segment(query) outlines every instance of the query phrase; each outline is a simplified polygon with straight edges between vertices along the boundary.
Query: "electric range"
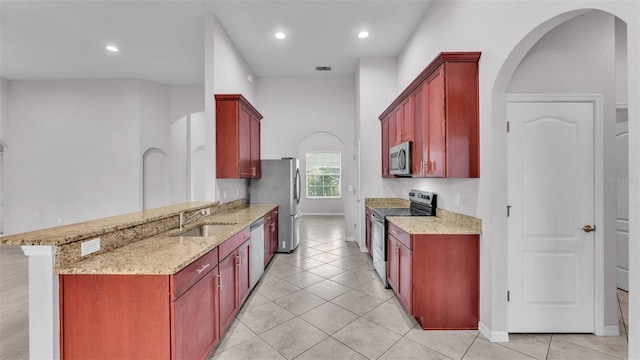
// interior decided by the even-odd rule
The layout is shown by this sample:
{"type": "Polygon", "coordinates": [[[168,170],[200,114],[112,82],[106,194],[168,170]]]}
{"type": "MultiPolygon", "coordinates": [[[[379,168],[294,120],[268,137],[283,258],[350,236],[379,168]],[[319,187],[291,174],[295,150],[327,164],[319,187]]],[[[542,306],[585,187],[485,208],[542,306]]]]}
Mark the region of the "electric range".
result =
{"type": "Polygon", "coordinates": [[[412,190],[409,192],[410,208],[372,208],[372,248],[373,266],[386,288],[389,287],[387,279],[388,252],[386,239],[387,229],[387,225],[386,216],[436,216],[437,196],[435,193],[417,190],[412,190]]]}

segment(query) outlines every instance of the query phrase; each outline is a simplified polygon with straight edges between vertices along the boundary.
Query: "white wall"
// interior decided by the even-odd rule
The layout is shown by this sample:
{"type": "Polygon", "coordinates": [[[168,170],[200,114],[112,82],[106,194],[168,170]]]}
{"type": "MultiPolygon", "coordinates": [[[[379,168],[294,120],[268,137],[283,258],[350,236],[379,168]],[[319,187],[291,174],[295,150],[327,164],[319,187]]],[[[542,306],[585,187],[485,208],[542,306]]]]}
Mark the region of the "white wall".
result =
{"type": "MultiPolygon", "coordinates": [[[[480,92],[481,178],[477,180],[452,180],[416,182],[415,186],[432,188],[439,193],[439,205],[448,209],[480,217],[483,221],[483,233],[481,239],[481,321],[485,335],[494,340],[505,339],[507,334],[506,273],[506,163],[505,96],[507,84],[520,61],[537,40],[556,25],[587,11],[573,12],[584,8],[594,8],[609,11],[627,22],[629,33],[629,70],[630,134],[640,133],[637,105],[640,79],[638,45],[640,41],[639,3],[619,1],[565,2],[504,1],[437,1],[432,3],[423,20],[405,46],[398,58],[398,92],[406,87],[440,51],[483,51],[480,63],[480,92]],[[462,195],[460,209],[452,208],[450,200],[457,191],[462,195]]],[[[640,146],[630,137],[630,177],[640,174],[640,146]]],[[[377,156],[367,154],[379,151],[378,147],[368,148],[362,146],[362,164],[378,162],[377,156]]],[[[398,188],[414,186],[413,179],[397,184],[398,180],[379,180],[390,183],[396,194],[398,188]]],[[[631,222],[640,221],[640,202],[630,209],[631,222]]],[[[640,323],[640,309],[630,305],[631,323],[640,323]]],[[[640,250],[631,248],[631,263],[640,258],[640,250]]],[[[632,324],[629,338],[631,342],[639,338],[632,324]]],[[[640,227],[631,225],[632,237],[640,231],[640,227]]],[[[638,189],[631,187],[631,196],[638,196],[638,189]]],[[[639,295],[631,288],[631,297],[639,295]]],[[[379,86],[390,86],[380,82],[379,86]]]]}
{"type": "Polygon", "coordinates": [[[4,141],[6,135],[6,131],[8,118],[8,111],[9,95],[8,91],[9,85],[9,81],[5,79],[0,79],[0,141],[4,141]]]}
{"type": "Polygon", "coordinates": [[[169,121],[172,123],[185,116],[193,113],[204,112],[204,85],[194,85],[192,86],[170,86],[169,91],[169,121]]]}
{"type": "MultiPolygon", "coordinates": [[[[215,120],[215,105],[214,94],[241,94],[262,113],[262,109],[256,105],[255,96],[255,85],[248,81],[249,76],[254,77],[253,72],[239,53],[226,31],[212,13],[205,16],[205,107],[206,131],[206,147],[203,159],[207,167],[205,175],[206,179],[215,179],[215,120]]],[[[218,180],[206,184],[206,200],[218,200],[223,203],[247,197],[248,184],[247,180],[239,179],[237,180],[218,180]],[[223,199],[221,197],[222,191],[226,191],[227,197],[223,199]]]]}
{"type": "Polygon", "coordinates": [[[137,80],[107,81],[11,81],[9,87],[10,107],[5,152],[5,234],[15,233],[55,226],[60,222],[65,224],[140,210],[141,197],[140,188],[141,161],[140,157],[139,84],[137,80]]]}
{"type": "MultiPolygon", "coordinates": [[[[169,169],[169,202],[173,204],[190,201],[192,197],[191,174],[187,173],[191,171],[192,155],[188,149],[191,143],[191,134],[188,134],[187,123],[193,117],[201,117],[202,121],[198,122],[196,126],[190,126],[191,132],[196,131],[203,136],[202,145],[205,145],[204,109],[205,105],[204,88],[203,85],[169,87],[169,145],[168,153],[169,169]]],[[[204,188],[205,178],[199,180],[204,188]]],[[[201,198],[206,198],[203,191],[201,198]]],[[[194,162],[198,165],[198,159],[194,162]]]]}
{"type": "MultiPolygon", "coordinates": [[[[338,138],[344,145],[345,168],[343,174],[343,186],[353,185],[353,160],[355,117],[355,98],[354,79],[350,77],[311,77],[307,78],[297,77],[259,77],[256,82],[257,107],[264,117],[261,131],[262,159],[277,159],[283,157],[298,157],[299,144],[309,135],[317,133],[329,133],[338,138]]],[[[345,213],[346,233],[349,238],[354,237],[355,210],[353,193],[343,192],[345,204],[350,204],[340,211],[345,213]]],[[[301,207],[301,212],[310,213],[321,212],[321,209],[308,208],[313,204],[306,204],[301,207]]]]}
{"type": "Polygon", "coordinates": [[[170,90],[168,86],[152,82],[139,80],[140,91],[139,112],[140,126],[140,153],[139,158],[142,163],[142,178],[141,187],[143,209],[147,209],[169,205],[169,172],[168,161],[170,124],[169,119],[169,108],[170,90]]]}

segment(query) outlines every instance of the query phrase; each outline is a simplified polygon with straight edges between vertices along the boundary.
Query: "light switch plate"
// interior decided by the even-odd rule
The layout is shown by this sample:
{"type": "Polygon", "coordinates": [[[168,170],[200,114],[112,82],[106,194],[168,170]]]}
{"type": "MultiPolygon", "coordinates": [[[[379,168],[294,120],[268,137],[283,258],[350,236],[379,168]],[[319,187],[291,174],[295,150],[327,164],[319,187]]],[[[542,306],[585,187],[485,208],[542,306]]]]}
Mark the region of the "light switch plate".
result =
{"type": "Polygon", "coordinates": [[[82,242],[81,247],[81,256],[85,256],[95,252],[100,251],[100,238],[98,237],[91,240],[86,241],[82,242]]]}

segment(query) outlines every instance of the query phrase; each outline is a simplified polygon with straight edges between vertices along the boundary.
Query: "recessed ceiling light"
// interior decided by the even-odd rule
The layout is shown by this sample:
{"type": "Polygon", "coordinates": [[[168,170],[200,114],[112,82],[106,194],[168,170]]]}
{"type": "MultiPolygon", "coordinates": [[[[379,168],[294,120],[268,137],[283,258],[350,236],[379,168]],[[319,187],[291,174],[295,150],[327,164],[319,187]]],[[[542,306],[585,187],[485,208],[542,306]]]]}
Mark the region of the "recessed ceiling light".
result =
{"type": "Polygon", "coordinates": [[[359,38],[363,39],[368,37],[369,35],[370,34],[366,31],[362,31],[358,33],[358,38],[359,38]]]}
{"type": "Polygon", "coordinates": [[[119,50],[116,46],[110,45],[109,45],[105,47],[106,49],[107,50],[113,52],[118,52],[119,50]]]}
{"type": "Polygon", "coordinates": [[[286,38],[286,35],[282,32],[276,32],[274,36],[278,39],[282,39],[286,38]]]}

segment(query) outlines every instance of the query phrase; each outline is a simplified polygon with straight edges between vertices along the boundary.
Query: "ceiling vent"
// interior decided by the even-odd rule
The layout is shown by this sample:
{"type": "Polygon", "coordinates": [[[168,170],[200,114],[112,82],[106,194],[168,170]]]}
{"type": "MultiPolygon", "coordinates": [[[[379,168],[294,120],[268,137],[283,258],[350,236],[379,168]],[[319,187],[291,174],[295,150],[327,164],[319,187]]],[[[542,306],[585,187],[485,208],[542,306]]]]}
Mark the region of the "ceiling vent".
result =
{"type": "Polygon", "coordinates": [[[329,66],[317,66],[316,69],[316,71],[330,71],[333,69],[329,66]]]}

